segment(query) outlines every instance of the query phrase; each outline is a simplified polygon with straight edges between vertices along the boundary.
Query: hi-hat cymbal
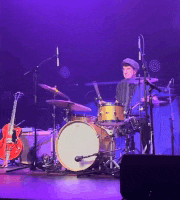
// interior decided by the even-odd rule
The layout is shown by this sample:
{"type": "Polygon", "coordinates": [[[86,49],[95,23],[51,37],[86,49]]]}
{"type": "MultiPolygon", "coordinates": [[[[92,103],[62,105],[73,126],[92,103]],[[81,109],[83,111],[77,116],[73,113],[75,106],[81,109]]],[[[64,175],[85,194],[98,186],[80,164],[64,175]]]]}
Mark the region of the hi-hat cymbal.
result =
{"type": "Polygon", "coordinates": [[[47,85],[43,84],[38,84],[39,86],[47,90],[48,91],[49,91],[55,94],[56,95],[58,95],[68,99],[69,101],[70,98],[66,95],[61,92],[55,87],[51,87],[47,85]]]}
{"type": "Polygon", "coordinates": [[[56,100],[47,100],[46,102],[52,105],[53,105],[64,108],[71,109],[69,110],[82,111],[88,112],[92,111],[91,108],[84,106],[80,104],[75,103],[70,101],[56,100]]]}
{"type": "MultiPolygon", "coordinates": [[[[136,84],[140,84],[144,83],[144,77],[137,77],[133,78],[127,79],[127,82],[130,83],[136,84]]],[[[156,82],[159,80],[156,78],[148,78],[147,76],[146,80],[150,82],[151,83],[156,82]]]]}

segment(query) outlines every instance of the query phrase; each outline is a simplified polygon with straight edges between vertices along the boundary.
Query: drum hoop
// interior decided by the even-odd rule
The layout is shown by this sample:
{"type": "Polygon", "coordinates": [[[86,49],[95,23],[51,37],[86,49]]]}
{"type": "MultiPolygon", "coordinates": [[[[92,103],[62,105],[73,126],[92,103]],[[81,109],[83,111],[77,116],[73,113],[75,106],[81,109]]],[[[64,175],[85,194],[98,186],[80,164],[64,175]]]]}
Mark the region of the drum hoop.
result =
{"type": "Polygon", "coordinates": [[[84,113],[83,115],[79,114],[73,114],[70,116],[77,117],[86,117],[86,115],[84,113]]]}
{"type": "MultiPolygon", "coordinates": [[[[72,171],[74,171],[74,170],[66,166],[64,162],[62,162],[62,159],[61,161],[60,157],[58,153],[58,149],[57,151],[58,147],[57,149],[58,141],[58,140],[63,130],[70,124],[77,122],[83,123],[84,125],[84,123],[88,125],[93,129],[95,134],[98,135],[95,129],[91,124],[90,126],[90,123],[85,122],[78,120],[74,120],[76,121],[71,121],[64,125],[60,130],[56,138],[56,143],[55,147],[56,151],[56,155],[59,161],[62,165],[64,167],[72,171]]],[[[99,152],[100,148],[100,142],[99,140],[98,152],[99,152]]],[[[95,158],[96,161],[97,156],[94,156],[95,158]]],[[[98,138],[97,136],[98,140],[100,139],[98,138]]],[[[89,168],[91,165],[88,167],[89,168]]]]}
{"type": "Polygon", "coordinates": [[[125,107],[120,103],[106,102],[108,103],[103,103],[98,107],[109,106],[116,106],[125,107]]]}

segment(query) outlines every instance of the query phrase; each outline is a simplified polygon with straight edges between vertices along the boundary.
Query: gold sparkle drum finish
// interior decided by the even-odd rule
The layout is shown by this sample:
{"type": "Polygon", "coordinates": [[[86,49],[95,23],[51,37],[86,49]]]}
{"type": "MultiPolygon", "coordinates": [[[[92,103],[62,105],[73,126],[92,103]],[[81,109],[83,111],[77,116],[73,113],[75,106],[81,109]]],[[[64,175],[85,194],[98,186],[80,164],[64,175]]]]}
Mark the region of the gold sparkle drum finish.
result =
{"type": "Polygon", "coordinates": [[[118,103],[106,103],[99,106],[98,113],[98,122],[102,123],[107,122],[113,122],[111,123],[119,122],[124,120],[124,107],[122,106],[118,103]]]}
{"type": "Polygon", "coordinates": [[[75,157],[78,156],[88,156],[97,153],[101,150],[107,151],[110,150],[110,138],[106,130],[98,125],[92,123],[88,123],[80,121],[73,121],[68,123],[59,131],[59,132],[58,136],[56,140],[56,152],[58,159],[62,165],[64,167],[72,171],[79,171],[84,170],[90,167],[95,161],[97,156],[93,156],[86,158],[83,159],[79,162],[75,161],[75,157]]]}

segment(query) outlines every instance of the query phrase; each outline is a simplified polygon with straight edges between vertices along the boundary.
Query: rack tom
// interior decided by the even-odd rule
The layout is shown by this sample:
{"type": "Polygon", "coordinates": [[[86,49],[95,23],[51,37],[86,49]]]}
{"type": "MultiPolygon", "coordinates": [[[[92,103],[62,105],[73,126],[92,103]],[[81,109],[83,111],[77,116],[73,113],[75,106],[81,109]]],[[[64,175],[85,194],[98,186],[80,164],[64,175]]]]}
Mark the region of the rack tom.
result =
{"type": "Polygon", "coordinates": [[[108,102],[108,103],[103,104],[99,106],[98,113],[98,122],[103,123],[107,122],[112,123],[119,122],[124,120],[124,107],[119,103],[112,103],[108,102]]]}

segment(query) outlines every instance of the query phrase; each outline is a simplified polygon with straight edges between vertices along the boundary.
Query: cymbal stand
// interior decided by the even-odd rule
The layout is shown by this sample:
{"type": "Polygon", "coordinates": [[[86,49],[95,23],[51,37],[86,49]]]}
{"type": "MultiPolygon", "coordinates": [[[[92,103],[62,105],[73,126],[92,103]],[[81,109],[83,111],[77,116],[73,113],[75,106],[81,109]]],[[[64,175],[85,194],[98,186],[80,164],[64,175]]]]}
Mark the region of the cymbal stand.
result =
{"type": "Polygon", "coordinates": [[[150,86],[149,91],[149,96],[150,112],[150,146],[151,154],[155,155],[155,151],[154,136],[154,127],[153,112],[153,101],[152,90],[155,89],[160,92],[162,91],[156,86],[152,84],[146,80],[146,84],[150,86]]]}
{"type": "MultiPolygon", "coordinates": [[[[138,110],[139,112],[139,119],[143,118],[142,117],[142,113],[141,104],[142,93],[141,95],[141,85],[140,78],[138,84],[139,90],[139,106],[138,104],[139,108],[138,110]]],[[[140,152],[142,153],[142,139],[140,136],[140,152]]],[[[142,134],[141,131],[142,132],[140,127],[140,135],[142,134]]],[[[139,76],[140,77],[140,73],[139,76]]]]}
{"type": "Polygon", "coordinates": [[[106,167],[109,163],[110,164],[110,168],[112,171],[113,167],[113,163],[115,166],[115,168],[120,169],[120,167],[116,161],[114,159],[113,151],[114,153],[113,149],[114,141],[114,135],[115,134],[111,135],[110,148],[110,153],[109,160],[105,163],[106,167]]]}
{"type": "MultiPolygon", "coordinates": [[[[52,115],[53,119],[53,132],[51,133],[52,135],[52,144],[51,142],[52,146],[51,152],[53,161],[54,164],[56,160],[55,145],[55,135],[57,130],[56,129],[56,107],[57,106],[53,105],[53,111],[52,115]]],[[[56,94],[54,94],[54,99],[55,101],[56,94]]],[[[55,87],[56,89],[56,86],[55,87]]]]}
{"type": "Polygon", "coordinates": [[[155,151],[154,136],[154,129],[153,114],[153,109],[152,94],[152,87],[150,87],[149,92],[150,95],[149,96],[150,112],[150,148],[151,152],[150,153],[154,155],[155,155],[155,151]]]}
{"type": "Polygon", "coordinates": [[[68,104],[67,108],[63,109],[65,110],[65,118],[63,118],[66,123],[67,123],[71,120],[70,117],[71,112],[70,114],[70,108],[68,104]]]}

